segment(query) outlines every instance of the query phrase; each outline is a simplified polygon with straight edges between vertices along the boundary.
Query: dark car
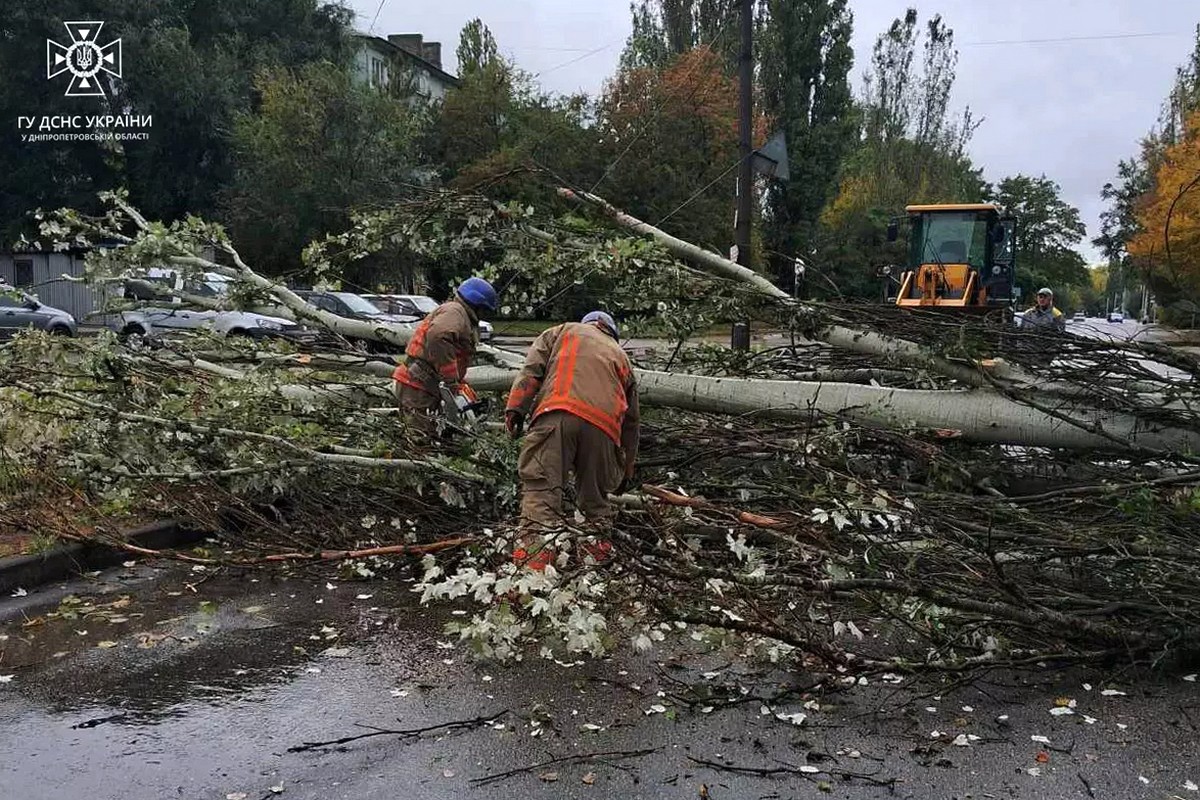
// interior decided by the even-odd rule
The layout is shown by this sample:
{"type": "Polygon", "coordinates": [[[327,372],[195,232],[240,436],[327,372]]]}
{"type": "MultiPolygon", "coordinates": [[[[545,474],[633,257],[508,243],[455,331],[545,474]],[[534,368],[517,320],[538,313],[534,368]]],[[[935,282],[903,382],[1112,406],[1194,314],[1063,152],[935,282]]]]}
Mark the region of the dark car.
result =
{"type": "Polygon", "coordinates": [[[10,338],[21,329],[37,329],[56,335],[74,336],[77,332],[77,324],[74,318],[65,311],[42,304],[35,298],[6,284],[0,284],[0,339],[10,338]]]}

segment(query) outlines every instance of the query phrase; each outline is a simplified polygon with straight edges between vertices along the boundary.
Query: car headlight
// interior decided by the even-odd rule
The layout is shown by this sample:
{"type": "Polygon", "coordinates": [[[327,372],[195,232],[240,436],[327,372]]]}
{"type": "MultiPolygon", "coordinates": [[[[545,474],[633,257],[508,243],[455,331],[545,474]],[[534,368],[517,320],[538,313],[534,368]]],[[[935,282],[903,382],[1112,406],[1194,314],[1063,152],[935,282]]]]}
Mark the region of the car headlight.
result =
{"type": "Polygon", "coordinates": [[[283,325],[272,320],[260,319],[255,322],[259,328],[275,331],[283,330],[283,325]]]}

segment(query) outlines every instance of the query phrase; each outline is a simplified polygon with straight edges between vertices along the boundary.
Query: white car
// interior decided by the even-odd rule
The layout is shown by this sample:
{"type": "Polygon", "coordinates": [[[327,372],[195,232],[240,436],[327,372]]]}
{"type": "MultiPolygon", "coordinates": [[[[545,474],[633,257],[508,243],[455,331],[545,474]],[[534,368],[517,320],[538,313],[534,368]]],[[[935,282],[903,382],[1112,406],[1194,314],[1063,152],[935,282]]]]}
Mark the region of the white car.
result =
{"type": "MultiPolygon", "coordinates": [[[[149,294],[136,284],[127,284],[125,291],[127,297],[151,301],[151,305],[121,313],[115,325],[118,333],[125,336],[155,337],[174,332],[207,331],[224,336],[244,336],[252,338],[284,338],[307,342],[316,340],[318,334],[291,320],[243,311],[200,310],[183,307],[179,298],[168,299],[149,294]]],[[[194,295],[219,299],[227,294],[232,280],[215,273],[204,273],[200,280],[185,279],[173,270],[151,269],[137,280],[194,295]]]]}
{"type": "MultiPolygon", "coordinates": [[[[369,301],[382,312],[403,317],[411,317],[417,319],[421,319],[437,308],[438,303],[430,297],[421,295],[383,294],[366,294],[361,296],[369,301]]],[[[478,325],[480,341],[486,342],[491,340],[493,336],[493,328],[490,322],[480,320],[478,325]]]]}
{"type": "Polygon", "coordinates": [[[1119,311],[1110,311],[1107,317],[1107,321],[1110,323],[1123,323],[1125,320],[1124,314],[1119,311]]]}

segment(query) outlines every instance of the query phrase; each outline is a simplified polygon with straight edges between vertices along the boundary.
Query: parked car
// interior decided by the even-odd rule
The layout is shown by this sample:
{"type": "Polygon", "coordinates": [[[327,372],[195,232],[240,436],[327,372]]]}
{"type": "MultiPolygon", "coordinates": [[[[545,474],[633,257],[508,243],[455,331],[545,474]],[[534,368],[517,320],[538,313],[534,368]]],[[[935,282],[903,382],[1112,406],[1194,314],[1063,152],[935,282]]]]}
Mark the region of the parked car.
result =
{"type": "MultiPolygon", "coordinates": [[[[316,340],[317,333],[289,319],[236,310],[220,311],[184,307],[179,299],[164,298],[153,292],[148,292],[136,282],[126,282],[125,291],[126,298],[148,301],[150,305],[121,313],[114,326],[119,334],[126,336],[154,337],[175,332],[207,330],[221,336],[244,336],[252,338],[279,338],[308,343],[316,340]]],[[[150,269],[139,281],[197,296],[218,299],[227,295],[232,281],[218,273],[205,273],[198,279],[185,279],[173,270],[150,269]]]]}
{"type": "Polygon", "coordinates": [[[1125,319],[1124,314],[1119,311],[1110,311],[1107,317],[1107,321],[1110,323],[1123,323],[1125,319]]]}
{"type": "Polygon", "coordinates": [[[1086,314],[1082,311],[1077,311],[1073,316],[1073,321],[1078,322],[1083,322],[1087,320],[1086,314]]]}
{"type": "MultiPolygon", "coordinates": [[[[410,316],[420,320],[437,308],[438,303],[430,297],[422,295],[378,294],[361,295],[368,300],[380,310],[386,313],[401,316],[410,316]]],[[[486,342],[491,340],[493,336],[493,326],[487,321],[479,320],[479,336],[481,341],[486,342]]]]}
{"type": "Polygon", "coordinates": [[[33,329],[45,331],[54,335],[74,336],[78,333],[76,320],[66,311],[42,304],[33,296],[6,284],[0,283],[0,340],[10,338],[22,329],[33,329]]]}
{"type": "MultiPolygon", "coordinates": [[[[334,291],[297,290],[296,294],[318,308],[345,318],[390,325],[397,325],[410,330],[414,330],[419,317],[413,315],[391,314],[380,309],[363,296],[350,292],[334,291]]],[[[350,339],[353,343],[371,352],[391,352],[397,349],[375,341],[350,339]]]]}

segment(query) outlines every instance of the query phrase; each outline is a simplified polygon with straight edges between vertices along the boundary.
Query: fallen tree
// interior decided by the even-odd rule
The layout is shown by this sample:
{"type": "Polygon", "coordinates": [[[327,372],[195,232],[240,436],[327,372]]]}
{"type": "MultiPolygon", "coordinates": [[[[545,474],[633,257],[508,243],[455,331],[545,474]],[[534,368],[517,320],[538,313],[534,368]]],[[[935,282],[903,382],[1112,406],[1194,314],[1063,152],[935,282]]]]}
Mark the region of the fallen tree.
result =
{"type": "MultiPolygon", "coordinates": [[[[0,505],[0,524],[52,527],[67,534],[112,536],[122,513],[188,512],[253,555],[212,556],[225,563],[340,560],[363,575],[387,566],[380,559],[455,545],[453,556],[424,559],[425,598],[472,596],[481,606],[459,631],[484,656],[512,657],[534,642],[598,654],[624,638],[643,648],[685,631],[722,644],[731,633],[756,652],[844,669],[961,668],[1036,658],[1154,658],[1187,650],[1197,624],[1197,508],[1195,358],[1159,345],[1062,339],[1047,359],[1044,337],[980,323],[930,319],[886,310],[795,303],[743,268],[637,222],[637,237],[614,233],[607,220],[632,221],[592,198],[602,224],[441,193],[369,216],[357,230],[330,241],[349,253],[371,252],[368,241],[401,239],[429,253],[479,252],[479,271],[508,283],[504,302],[529,309],[589,274],[603,274],[614,296],[676,338],[666,359],[648,354],[637,375],[648,414],[640,469],[646,492],[623,499],[619,526],[609,534],[620,557],[598,566],[576,547],[589,533],[570,530],[556,540],[557,570],[522,573],[506,558],[515,508],[515,444],[483,426],[433,450],[407,430],[401,415],[382,413],[392,361],[323,344],[314,348],[195,335],[135,349],[108,335],[73,342],[28,335],[0,349],[0,477],[21,488],[45,483],[72,500],[40,513],[23,488],[0,505]],[[746,355],[683,341],[712,322],[714,313],[751,314],[788,332],[779,345],[746,355]],[[850,624],[882,634],[875,647],[847,637],[850,624]]],[[[181,270],[222,272],[239,288],[215,306],[259,309],[346,336],[400,345],[408,330],[333,318],[243,262],[222,231],[194,219],[168,226],[146,221],[118,194],[112,214],[93,220],[68,211],[47,222],[47,235],[85,246],[101,236],[124,243],[88,259],[91,280],[123,280],[164,259],[181,270]]],[[[521,354],[495,350],[492,366],[476,365],[469,376],[476,389],[504,393],[521,354]]],[[[336,276],[327,241],[309,250],[315,273],[336,276]]]]}

